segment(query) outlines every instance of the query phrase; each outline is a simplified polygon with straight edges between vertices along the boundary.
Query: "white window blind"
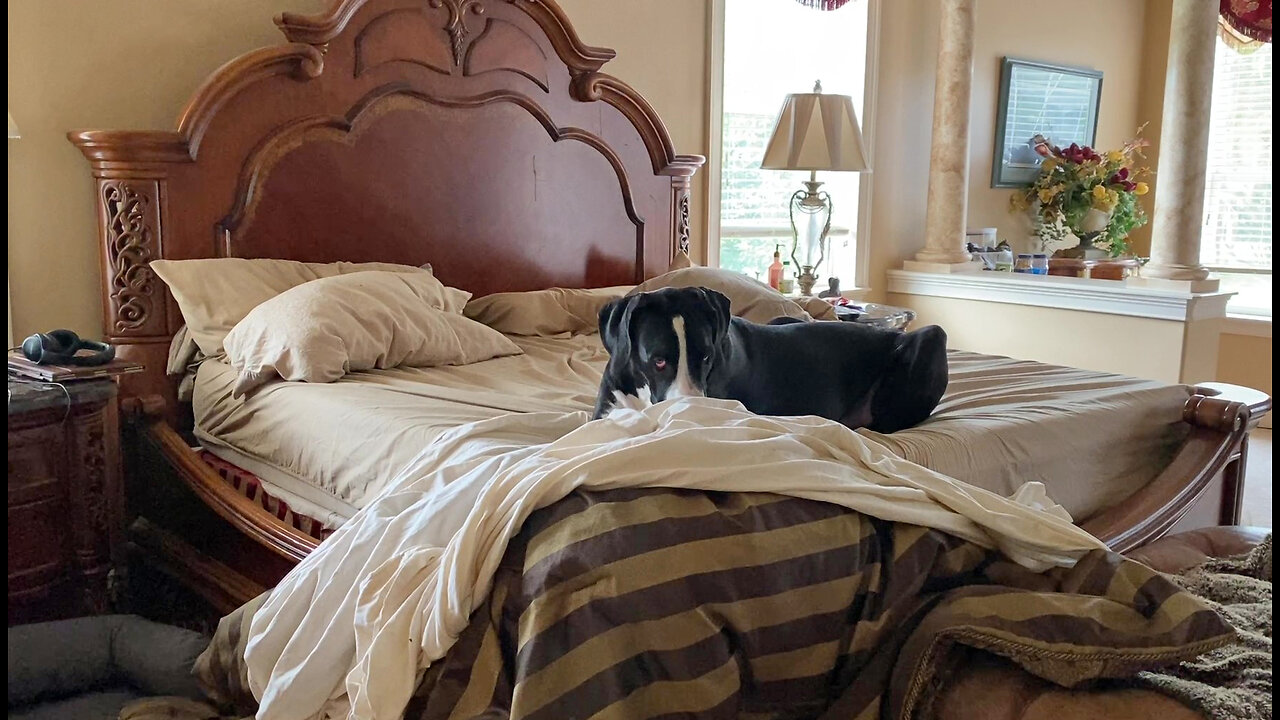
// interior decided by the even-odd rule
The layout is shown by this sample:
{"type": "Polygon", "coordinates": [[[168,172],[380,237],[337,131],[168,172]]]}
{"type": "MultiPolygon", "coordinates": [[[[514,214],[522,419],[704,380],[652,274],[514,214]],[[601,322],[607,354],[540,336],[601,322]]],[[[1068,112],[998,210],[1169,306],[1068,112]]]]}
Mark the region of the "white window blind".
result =
{"type": "MultiPolygon", "coordinates": [[[[809,173],[759,169],[778,112],[787,94],[811,91],[815,80],[821,80],[825,92],[851,95],[860,121],[863,114],[869,0],[855,0],[834,11],[818,11],[794,2],[774,0],[725,0],[724,5],[723,105],[721,122],[720,243],[719,266],[765,280],[775,246],[781,244],[783,259],[789,259],[792,241],[788,205],[791,195],[801,188],[809,173]]],[[[831,196],[834,208],[828,258],[818,274],[840,276],[844,287],[853,286],[859,191],[858,173],[833,172],[817,174],[831,196]]]]}
{"type": "Polygon", "coordinates": [[[1240,54],[1219,40],[1216,51],[1207,167],[1204,224],[1202,232],[1201,262],[1214,269],[1222,280],[1223,289],[1239,292],[1228,307],[1235,312],[1271,314],[1272,230],[1272,44],[1267,44],[1249,54],[1240,54]]]}
{"type": "Polygon", "coordinates": [[[1036,134],[1044,135],[1050,142],[1065,147],[1072,143],[1087,144],[1096,124],[1093,98],[1100,80],[1093,77],[1060,73],[1049,74],[1039,68],[1014,67],[1012,71],[1005,138],[1004,157],[1006,162],[1019,160],[1010,153],[1028,148],[1028,141],[1036,134]]]}

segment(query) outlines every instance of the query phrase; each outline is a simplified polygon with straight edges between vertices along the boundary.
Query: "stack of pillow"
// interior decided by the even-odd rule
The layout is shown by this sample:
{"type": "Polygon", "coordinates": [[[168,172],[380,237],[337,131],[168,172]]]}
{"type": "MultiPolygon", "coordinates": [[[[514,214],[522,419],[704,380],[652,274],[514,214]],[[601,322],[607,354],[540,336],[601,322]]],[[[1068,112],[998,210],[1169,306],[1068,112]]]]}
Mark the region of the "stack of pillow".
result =
{"type": "Polygon", "coordinates": [[[228,361],[239,375],[233,392],[237,397],[273,379],[330,383],[352,371],[468,364],[523,352],[508,336],[548,336],[597,332],[598,311],[613,298],[668,287],[707,287],[728,296],[733,314],[761,324],[782,315],[809,321],[835,319],[831,305],[811,298],[803,305],[742,274],[691,265],[684,256],[670,272],[638,285],[586,290],[557,288],[528,292],[499,293],[472,300],[469,292],[442,285],[429,268],[383,263],[305,263],[285,260],[232,258],[152,261],[151,268],[169,287],[187,324],[175,339],[169,370],[180,373],[196,354],[228,361]]]}
{"type": "Polygon", "coordinates": [[[155,261],[150,265],[171,290],[187,324],[188,335],[205,357],[224,357],[239,374],[233,393],[238,396],[273,379],[329,383],[353,371],[391,368],[401,366],[424,367],[467,364],[521,352],[520,348],[499,332],[461,314],[470,294],[444,285],[426,268],[374,263],[311,264],[280,260],[215,259],[183,261],[155,261]]]}

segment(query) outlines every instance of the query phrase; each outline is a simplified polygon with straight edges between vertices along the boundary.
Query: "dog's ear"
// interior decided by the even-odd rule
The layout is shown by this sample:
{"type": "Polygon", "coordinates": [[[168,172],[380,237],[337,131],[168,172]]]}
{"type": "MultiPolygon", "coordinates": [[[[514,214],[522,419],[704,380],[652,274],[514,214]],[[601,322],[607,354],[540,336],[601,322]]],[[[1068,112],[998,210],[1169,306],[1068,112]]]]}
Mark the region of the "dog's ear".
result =
{"type": "Polygon", "coordinates": [[[611,356],[622,357],[629,357],[630,351],[629,332],[625,326],[624,319],[632,302],[633,297],[622,297],[611,301],[601,308],[598,316],[601,339],[604,346],[611,356]]]}
{"type": "Polygon", "coordinates": [[[702,287],[697,288],[711,310],[713,325],[715,332],[714,339],[717,344],[726,336],[731,320],[731,305],[728,297],[717,291],[702,287]]]}

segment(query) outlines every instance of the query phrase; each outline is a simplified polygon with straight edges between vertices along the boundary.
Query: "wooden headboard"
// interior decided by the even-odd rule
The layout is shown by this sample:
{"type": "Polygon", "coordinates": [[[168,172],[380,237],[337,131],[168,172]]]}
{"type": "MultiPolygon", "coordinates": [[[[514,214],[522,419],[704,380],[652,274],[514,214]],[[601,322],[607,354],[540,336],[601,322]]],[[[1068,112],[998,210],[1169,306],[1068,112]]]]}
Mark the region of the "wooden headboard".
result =
{"type": "Polygon", "coordinates": [[[220,68],[193,94],[174,132],[78,131],[68,135],[91,162],[97,183],[105,337],[124,357],[144,364],[147,372],[125,378],[123,397],[173,406],[173,380],[163,375],[168,343],[183,322],[175,304],[147,264],[156,258],[267,257],[317,262],[378,261],[432,265],[443,282],[479,294],[550,287],[594,287],[635,283],[666,270],[675,251],[688,248],[690,179],[705,159],[675,153],[668,133],[650,105],[626,84],[599,71],[615,52],[583,45],[553,0],[339,0],[329,12],[318,16],[280,15],[275,21],[288,42],[242,55],[220,68]]]}

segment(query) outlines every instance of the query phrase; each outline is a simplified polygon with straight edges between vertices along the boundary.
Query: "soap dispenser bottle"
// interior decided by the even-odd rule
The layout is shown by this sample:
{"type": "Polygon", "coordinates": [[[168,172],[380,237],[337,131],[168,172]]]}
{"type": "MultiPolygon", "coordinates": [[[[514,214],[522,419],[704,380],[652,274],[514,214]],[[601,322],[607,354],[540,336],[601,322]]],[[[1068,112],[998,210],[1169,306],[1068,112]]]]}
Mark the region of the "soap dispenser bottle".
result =
{"type": "Polygon", "coordinates": [[[783,265],[780,258],[780,245],[775,245],[775,251],[773,255],[773,262],[768,268],[768,282],[769,286],[776,290],[781,290],[781,282],[783,274],[783,265]]]}

